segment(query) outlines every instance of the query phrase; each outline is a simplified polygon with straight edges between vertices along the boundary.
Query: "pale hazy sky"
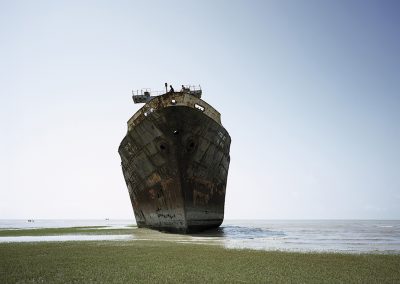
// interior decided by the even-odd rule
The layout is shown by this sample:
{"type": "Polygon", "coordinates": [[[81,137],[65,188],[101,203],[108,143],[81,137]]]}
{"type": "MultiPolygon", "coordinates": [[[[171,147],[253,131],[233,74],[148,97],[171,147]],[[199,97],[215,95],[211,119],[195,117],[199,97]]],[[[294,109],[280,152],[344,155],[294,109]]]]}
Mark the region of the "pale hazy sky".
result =
{"type": "Polygon", "coordinates": [[[162,90],[165,81],[177,87],[182,84],[202,84],[204,99],[222,113],[222,123],[232,136],[231,159],[227,190],[225,217],[229,219],[242,218],[276,219],[321,218],[400,218],[400,1],[318,1],[4,1],[0,2],[0,218],[134,218],[117,151],[120,142],[126,132],[126,122],[140,106],[132,104],[130,90],[148,87],[162,90]]]}

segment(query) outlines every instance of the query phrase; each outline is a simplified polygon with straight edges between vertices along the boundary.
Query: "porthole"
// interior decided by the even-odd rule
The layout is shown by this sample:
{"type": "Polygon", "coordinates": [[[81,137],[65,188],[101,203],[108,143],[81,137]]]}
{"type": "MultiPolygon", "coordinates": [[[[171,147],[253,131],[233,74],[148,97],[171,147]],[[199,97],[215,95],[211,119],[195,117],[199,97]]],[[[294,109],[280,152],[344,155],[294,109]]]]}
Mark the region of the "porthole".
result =
{"type": "Polygon", "coordinates": [[[168,151],[168,144],[164,141],[163,141],[158,144],[158,145],[160,152],[165,153],[169,152],[168,151]]]}
{"type": "Polygon", "coordinates": [[[186,143],[186,151],[190,153],[194,151],[195,150],[197,145],[196,144],[195,140],[193,138],[189,138],[186,143]]]}

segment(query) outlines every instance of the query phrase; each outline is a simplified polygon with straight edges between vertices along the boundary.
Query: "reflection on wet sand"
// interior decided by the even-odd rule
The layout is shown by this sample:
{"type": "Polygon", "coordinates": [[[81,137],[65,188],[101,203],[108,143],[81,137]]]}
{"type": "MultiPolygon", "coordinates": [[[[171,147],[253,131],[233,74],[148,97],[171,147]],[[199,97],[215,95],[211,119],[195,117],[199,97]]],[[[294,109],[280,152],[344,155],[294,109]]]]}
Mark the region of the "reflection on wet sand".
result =
{"type": "MultiPolygon", "coordinates": [[[[338,252],[363,253],[367,252],[400,254],[400,221],[317,220],[293,221],[245,220],[243,221],[227,221],[219,228],[198,233],[186,235],[167,233],[146,229],[138,228],[129,223],[118,222],[114,223],[104,223],[102,229],[91,227],[77,228],[72,232],[65,234],[30,235],[11,235],[0,238],[0,242],[29,242],[52,241],[134,241],[138,240],[153,241],[162,241],[180,243],[190,243],[222,246],[226,248],[291,251],[338,252]]],[[[17,226],[7,223],[8,230],[16,230],[17,226]]],[[[97,223],[90,224],[86,225],[102,225],[97,223]]],[[[55,224],[50,224],[54,227],[60,228],[55,224]]],[[[24,228],[27,232],[32,229],[24,228]]],[[[2,231],[6,230],[4,225],[2,231]]]]}

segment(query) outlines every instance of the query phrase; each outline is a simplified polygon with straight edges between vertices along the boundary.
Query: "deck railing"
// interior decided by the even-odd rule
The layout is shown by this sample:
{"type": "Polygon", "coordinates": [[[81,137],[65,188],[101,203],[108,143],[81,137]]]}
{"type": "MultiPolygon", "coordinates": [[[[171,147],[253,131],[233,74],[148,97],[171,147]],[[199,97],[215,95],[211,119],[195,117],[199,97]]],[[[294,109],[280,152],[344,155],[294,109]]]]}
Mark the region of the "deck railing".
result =
{"type": "MultiPolygon", "coordinates": [[[[146,103],[156,96],[159,96],[164,94],[167,92],[161,91],[155,91],[150,89],[152,88],[143,88],[140,90],[132,90],[132,98],[135,104],[136,103],[146,103]]],[[[182,87],[180,91],[175,91],[175,93],[187,93],[196,97],[200,99],[202,94],[202,90],[200,85],[182,85],[182,87]]]]}

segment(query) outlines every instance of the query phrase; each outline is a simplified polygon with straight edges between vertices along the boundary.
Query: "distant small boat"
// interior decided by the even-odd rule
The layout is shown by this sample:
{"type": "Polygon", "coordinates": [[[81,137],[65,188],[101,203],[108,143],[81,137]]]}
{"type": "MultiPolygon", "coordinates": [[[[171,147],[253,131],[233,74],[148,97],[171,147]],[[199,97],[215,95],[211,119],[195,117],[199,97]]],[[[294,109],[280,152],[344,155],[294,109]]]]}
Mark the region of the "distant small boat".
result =
{"type": "Polygon", "coordinates": [[[28,219],[28,222],[34,222],[34,220],[32,219],[28,219]]]}

